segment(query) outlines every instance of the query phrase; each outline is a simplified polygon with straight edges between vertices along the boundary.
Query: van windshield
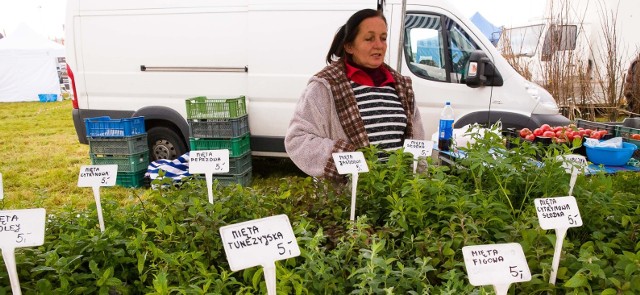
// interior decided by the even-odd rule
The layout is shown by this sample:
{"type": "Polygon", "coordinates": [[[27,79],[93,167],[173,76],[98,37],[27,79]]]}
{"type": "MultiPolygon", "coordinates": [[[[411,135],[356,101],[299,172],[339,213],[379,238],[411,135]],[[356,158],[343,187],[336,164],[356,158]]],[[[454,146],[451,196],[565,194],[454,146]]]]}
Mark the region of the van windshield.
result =
{"type": "Polygon", "coordinates": [[[501,42],[502,46],[501,51],[507,55],[522,56],[526,56],[530,57],[535,55],[541,35],[543,31],[544,25],[537,25],[504,29],[501,42]]]}

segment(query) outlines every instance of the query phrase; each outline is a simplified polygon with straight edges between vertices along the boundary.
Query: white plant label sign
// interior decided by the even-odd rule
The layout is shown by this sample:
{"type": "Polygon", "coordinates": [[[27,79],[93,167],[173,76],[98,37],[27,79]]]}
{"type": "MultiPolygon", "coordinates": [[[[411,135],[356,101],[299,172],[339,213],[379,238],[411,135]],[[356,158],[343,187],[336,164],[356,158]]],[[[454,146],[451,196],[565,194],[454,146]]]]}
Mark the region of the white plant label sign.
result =
{"type": "Polygon", "coordinates": [[[543,198],[539,198],[535,199],[536,212],[538,217],[541,228],[546,230],[563,228],[578,227],[583,224],[576,200],[573,196],[565,196],[567,197],[543,198]]]}
{"type": "Polygon", "coordinates": [[[531,274],[524,253],[520,244],[516,243],[506,243],[504,244],[495,244],[468,246],[463,247],[462,251],[466,268],[470,283],[475,286],[493,285],[498,295],[507,293],[510,284],[520,282],[531,281],[531,274]]]}
{"type": "Polygon", "coordinates": [[[229,149],[221,149],[219,150],[205,150],[191,151],[189,154],[189,174],[205,174],[210,173],[214,174],[219,173],[229,173],[229,149]]]}
{"type": "Polygon", "coordinates": [[[263,266],[263,268],[268,295],[276,295],[276,282],[275,261],[291,258],[300,255],[300,250],[287,215],[277,215],[269,217],[225,226],[220,228],[220,232],[226,256],[232,271],[236,271],[256,266],[263,266]]]}
{"type": "Polygon", "coordinates": [[[113,186],[116,184],[118,165],[85,165],[81,166],[78,179],[78,187],[90,187],[113,186]]]}
{"type": "Polygon", "coordinates": [[[350,174],[368,172],[369,170],[366,161],[362,152],[345,152],[341,153],[333,153],[332,156],[338,172],[340,174],[350,174]]]}
{"type": "Polygon", "coordinates": [[[355,218],[356,196],[358,177],[359,173],[368,172],[369,170],[366,161],[362,152],[344,152],[342,153],[333,153],[332,156],[338,172],[340,174],[351,174],[352,176],[351,183],[352,181],[352,192],[351,203],[350,220],[354,222],[355,218]]]}
{"type": "Polygon", "coordinates": [[[573,196],[565,196],[567,197],[545,198],[538,198],[534,200],[537,214],[541,228],[547,230],[554,229],[556,234],[556,242],[554,246],[554,256],[552,262],[552,268],[549,282],[555,285],[564,238],[566,235],[568,228],[582,226],[582,220],[576,200],[573,196]]]}
{"type": "Polygon", "coordinates": [[[232,271],[236,271],[293,257],[299,256],[300,252],[297,242],[287,215],[278,215],[225,226],[220,228],[220,232],[226,255],[232,271]]]}
{"type": "Polygon", "coordinates": [[[4,195],[3,184],[2,174],[0,172],[0,200],[3,200],[4,199],[4,195]]]}
{"type": "Polygon", "coordinates": [[[230,169],[229,166],[229,150],[225,149],[218,150],[209,150],[191,151],[189,154],[189,174],[205,174],[209,203],[213,204],[213,174],[228,173],[230,169]]]}
{"type": "Polygon", "coordinates": [[[100,186],[114,186],[116,183],[118,169],[118,165],[85,165],[80,168],[78,183],[78,187],[91,187],[92,189],[96,205],[96,209],[99,221],[99,225],[102,232],[105,232],[105,227],[101,204],[100,191],[100,186]]]}
{"type": "Polygon", "coordinates": [[[561,161],[562,165],[566,172],[570,174],[570,187],[568,195],[572,195],[573,190],[577,179],[578,174],[587,172],[588,168],[587,158],[583,156],[575,154],[566,155],[558,156],[557,159],[561,161]]]}
{"type": "Polygon", "coordinates": [[[423,157],[427,157],[431,156],[433,150],[434,142],[432,141],[421,140],[409,139],[404,140],[404,150],[414,155],[414,158],[423,157]]]}
{"type": "Polygon", "coordinates": [[[578,172],[584,172],[587,170],[588,164],[586,157],[581,155],[573,154],[558,156],[558,160],[562,161],[562,165],[566,172],[570,174],[575,170],[578,170],[578,172]]]}
{"type": "Polygon", "coordinates": [[[30,209],[14,210],[0,211],[0,245],[1,249],[39,246],[44,243],[45,229],[45,218],[46,211],[42,208],[30,209]]]}
{"type": "Polygon", "coordinates": [[[404,148],[405,152],[409,152],[409,153],[413,154],[415,160],[413,163],[413,173],[416,173],[418,164],[417,159],[421,157],[424,158],[431,156],[433,150],[434,142],[430,141],[410,139],[406,139],[404,142],[404,148]]]}
{"type": "Polygon", "coordinates": [[[2,256],[7,269],[13,294],[18,295],[22,294],[21,292],[15,257],[15,248],[39,246],[44,244],[46,215],[46,210],[41,207],[36,209],[29,209],[0,211],[0,247],[2,251],[2,256]]]}

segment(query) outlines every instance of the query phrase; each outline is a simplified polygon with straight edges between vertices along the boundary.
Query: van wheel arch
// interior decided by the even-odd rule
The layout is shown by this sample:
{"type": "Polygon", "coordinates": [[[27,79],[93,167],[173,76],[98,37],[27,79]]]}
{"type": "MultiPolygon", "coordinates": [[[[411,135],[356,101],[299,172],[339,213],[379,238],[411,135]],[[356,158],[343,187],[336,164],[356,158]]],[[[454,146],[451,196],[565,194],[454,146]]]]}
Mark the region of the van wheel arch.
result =
{"type": "Polygon", "coordinates": [[[150,154],[150,160],[153,161],[159,159],[167,159],[172,160],[189,151],[188,141],[189,129],[187,121],[175,110],[167,107],[159,106],[149,106],[137,110],[133,116],[144,116],[145,120],[145,126],[148,136],[148,142],[150,154]]]}

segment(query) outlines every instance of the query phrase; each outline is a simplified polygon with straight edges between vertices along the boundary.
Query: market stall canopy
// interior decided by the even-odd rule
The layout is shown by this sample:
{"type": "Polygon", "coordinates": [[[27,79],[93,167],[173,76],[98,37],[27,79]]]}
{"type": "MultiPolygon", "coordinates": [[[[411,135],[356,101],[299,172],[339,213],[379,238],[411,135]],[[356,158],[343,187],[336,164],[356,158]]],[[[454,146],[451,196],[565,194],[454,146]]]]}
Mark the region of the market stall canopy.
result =
{"type": "Polygon", "coordinates": [[[53,42],[38,34],[26,25],[22,23],[17,29],[0,40],[0,102],[27,101],[38,101],[38,94],[56,94],[60,96],[60,82],[57,69],[57,57],[65,57],[65,49],[63,45],[53,42]]]}

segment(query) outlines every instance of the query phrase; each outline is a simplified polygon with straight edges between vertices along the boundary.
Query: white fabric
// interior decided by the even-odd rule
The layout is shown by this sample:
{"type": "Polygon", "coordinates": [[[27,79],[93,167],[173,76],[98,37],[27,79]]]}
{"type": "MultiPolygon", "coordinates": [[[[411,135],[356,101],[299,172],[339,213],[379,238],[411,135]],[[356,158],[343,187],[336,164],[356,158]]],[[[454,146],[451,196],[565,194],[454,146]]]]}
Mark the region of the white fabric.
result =
{"type": "Polygon", "coordinates": [[[59,79],[57,69],[57,58],[65,56],[64,46],[40,36],[24,24],[18,27],[15,31],[0,40],[0,102],[31,101],[39,101],[38,94],[57,94],[59,98],[61,95],[59,79]]]}

